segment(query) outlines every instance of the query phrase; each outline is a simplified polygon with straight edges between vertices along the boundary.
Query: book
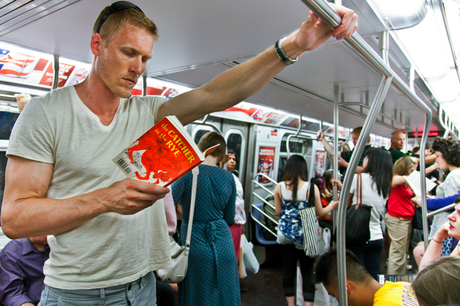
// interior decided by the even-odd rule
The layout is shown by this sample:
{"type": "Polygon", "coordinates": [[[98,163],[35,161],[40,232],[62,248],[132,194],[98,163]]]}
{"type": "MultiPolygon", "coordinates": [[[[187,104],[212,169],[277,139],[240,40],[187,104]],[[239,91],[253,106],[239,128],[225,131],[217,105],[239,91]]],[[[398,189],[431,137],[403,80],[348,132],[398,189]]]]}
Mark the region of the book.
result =
{"type": "MultiPolygon", "coordinates": [[[[405,179],[407,183],[412,189],[416,196],[421,196],[420,176],[420,172],[416,171],[414,171],[408,176],[404,176],[405,179]]],[[[436,186],[436,183],[426,178],[426,191],[429,192],[436,186]]]]}
{"type": "Polygon", "coordinates": [[[220,144],[215,145],[202,152],[199,149],[178,119],[174,116],[167,116],[161,120],[129,146],[113,158],[113,162],[125,173],[128,178],[136,179],[166,187],[203,162],[207,156],[211,154],[220,144]]]}

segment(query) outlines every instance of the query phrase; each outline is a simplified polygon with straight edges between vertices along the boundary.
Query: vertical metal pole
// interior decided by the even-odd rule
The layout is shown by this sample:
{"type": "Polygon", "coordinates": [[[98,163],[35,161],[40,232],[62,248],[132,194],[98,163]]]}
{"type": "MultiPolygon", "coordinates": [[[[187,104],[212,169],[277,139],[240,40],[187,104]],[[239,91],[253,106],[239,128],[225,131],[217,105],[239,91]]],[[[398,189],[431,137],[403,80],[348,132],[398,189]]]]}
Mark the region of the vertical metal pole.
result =
{"type": "Polygon", "coordinates": [[[409,87],[413,92],[415,89],[414,83],[415,79],[415,70],[413,66],[412,65],[409,69],[408,74],[408,83],[409,87]]]}
{"type": "Polygon", "coordinates": [[[379,46],[381,54],[382,59],[386,62],[385,63],[389,64],[389,31],[383,31],[379,33],[379,46]]]}
{"type": "MultiPolygon", "coordinates": [[[[333,173],[333,179],[336,180],[338,179],[338,137],[339,115],[339,84],[335,82],[334,87],[334,111],[333,115],[334,127],[334,152],[333,173]]],[[[337,226],[337,212],[333,210],[333,229],[336,230],[337,226]]],[[[335,201],[338,199],[337,190],[337,185],[334,185],[333,190],[333,196],[332,200],[335,201]]]]}
{"type": "Polygon", "coordinates": [[[378,116],[379,112],[392,81],[393,77],[385,77],[384,75],[364,124],[350,161],[345,177],[339,204],[338,211],[337,245],[338,286],[339,292],[339,305],[347,305],[346,272],[346,243],[345,239],[346,221],[346,217],[348,197],[351,187],[351,183],[368,138],[378,116]]]}
{"type": "Polygon", "coordinates": [[[426,251],[428,244],[428,228],[427,209],[427,203],[426,180],[426,176],[425,153],[425,149],[426,143],[428,136],[429,129],[431,125],[431,119],[432,119],[431,115],[427,113],[425,116],[425,124],[423,133],[420,144],[420,148],[421,152],[420,157],[420,176],[421,182],[422,204],[422,216],[425,217],[423,221],[424,245],[426,251]]]}
{"type": "Polygon", "coordinates": [[[147,77],[144,73],[142,76],[143,80],[143,85],[142,96],[146,96],[147,86],[147,77]]]}
{"type": "Polygon", "coordinates": [[[59,61],[59,55],[55,54],[54,53],[53,64],[53,80],[52,89],[57,89],[59,84],[59,70],[60,66],[59,61]]]}

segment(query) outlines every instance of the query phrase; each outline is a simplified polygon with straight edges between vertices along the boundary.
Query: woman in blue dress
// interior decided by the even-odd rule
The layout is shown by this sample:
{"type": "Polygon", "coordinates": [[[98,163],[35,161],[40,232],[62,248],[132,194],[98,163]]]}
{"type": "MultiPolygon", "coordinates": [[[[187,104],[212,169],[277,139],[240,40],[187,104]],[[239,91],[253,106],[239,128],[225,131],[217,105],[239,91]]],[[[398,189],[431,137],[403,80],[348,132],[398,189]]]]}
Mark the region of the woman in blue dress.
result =
{"type": "MultiPolygon", "coordinates": [[[[224,138],[216,132],[209,132],[203,136],[198,144],[199,149],[203,151],[212,146],[220,143],[219,147],[212,153],[205,160],[199,167],[196,201],[190,246],[190,251],[187,274],[183,282],[179,283],[179,305],[197,306],[210,305],[241,305],[238,272],[232,237],[229,227],[233,222],[235,214],[236,187],[232,174],[216,165],[220,158],[226,151],[226,146],[224,138]]],[[[187,233],[191,194],[192,176],[190,171],[172,185],[174,202],[180,204],[182,208],[183,223],[181,229],[179,244],[184,245],[187,233]]]]}

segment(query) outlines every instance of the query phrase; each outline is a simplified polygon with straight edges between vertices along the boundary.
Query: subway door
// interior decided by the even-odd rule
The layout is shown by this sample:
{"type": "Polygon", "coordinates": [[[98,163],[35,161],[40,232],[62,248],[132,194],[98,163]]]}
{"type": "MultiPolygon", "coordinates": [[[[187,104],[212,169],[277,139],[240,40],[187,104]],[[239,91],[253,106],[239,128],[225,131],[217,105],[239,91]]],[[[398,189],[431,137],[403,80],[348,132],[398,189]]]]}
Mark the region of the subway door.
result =
{"type": "MultiPolygon", "coordinates": [[[[251,169],[248,169],[248,181],[246,185],[247,190],[245,199],[247,210],[252,210],[252,204],[262,203],[261,199],[265,199],[268,194],[267,190],[273,192],[276,185],[277,167],[279,152],[279,128],[257,125],[253,125],[250,130],[250,143],[248,152],[249,160],[251,164],[251,169]],[[266,176],[256,176],[261,172],[266,176]]],[[[247,225],[245,228],[247,237],[251,240],[254,245],[254,252],[260,264],[277,256],[278,256],[278,249],[276,245],[271,245],[265,246],[258,241],[255,234],[256,222],[252,220],[250,211],[247,212],[247,225]]]]}
{"type": "Polygon", "coordinates": [[[279,147],[280,147],[279,161],[277,165],[277,182],[281,181],[284,174],[284,171],[287,160],[289,158],[288,149],[289,144],[289,153],[302,155],[305,158],[307,165],[309,179],[314,176],[314,172],[312,169],[313,141],[309,139],[302,139],[294,137],[290,137],[288,145],[288,140],[289,136],[294,135],[293,131],[289,130],[280,130],[280,135],[281,135],[279,147]]]}
{"type": "MultiPolygon", "coordinates": [[[[222,123],[221,129],[227,145],[227,152],[234,152],[236,159],[236,164],[235,169],[231,172],[239,178],[244,187],[246,180],[246,172],[248,163],[247,158],[247,149],[249,129],[249,124],[247,123],[224,119],[222,123]]],[[[228,167],[225,163],[224,168],[228,167]]]]}

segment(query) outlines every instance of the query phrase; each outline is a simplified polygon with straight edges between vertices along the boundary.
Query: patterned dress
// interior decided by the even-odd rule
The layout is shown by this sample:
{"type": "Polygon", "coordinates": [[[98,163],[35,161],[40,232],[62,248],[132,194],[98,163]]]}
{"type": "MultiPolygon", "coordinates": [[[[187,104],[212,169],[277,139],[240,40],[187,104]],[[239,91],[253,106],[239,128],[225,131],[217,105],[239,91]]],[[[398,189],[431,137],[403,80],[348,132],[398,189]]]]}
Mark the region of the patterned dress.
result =
{"type": "MultiPolygon", "coordinates": [[[[199,171],[196,201],[192,231],[190,254],[187,274],[183,282],[179,283],[179,305],[197,306],[216,305],[241,305],[238,272],[234,248],[229,226],[233,222],[235,215],[235,207],[236,189],[234,180],[231,173],[221,168],[205,165],[199,165],[199,171]]],[[[183,223],[181,229],[179,244],[184,245],[186,239],[190,206],[192,176],[191,172],[181,178],[172,185],[173,198],[175,203],[179,202],[182,208],[183,223]]]]}
{"type": "Polygon", "coordinates": [[[280,187],[283,199],[278,228],[281,233],[286,237],[290,239],[299,244],[303,244],[303,232],[301,220],[299,211],[309,206],[306,197],[307,190],[310,183],[304,183],[297,193],[297,201],[293,202],[286,199],[292,199],[292,192],[286,188],[285,182],[281,182],[280,187]]]}

